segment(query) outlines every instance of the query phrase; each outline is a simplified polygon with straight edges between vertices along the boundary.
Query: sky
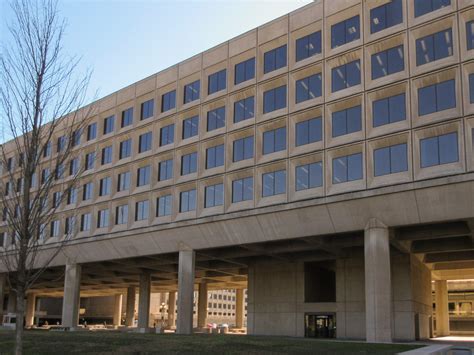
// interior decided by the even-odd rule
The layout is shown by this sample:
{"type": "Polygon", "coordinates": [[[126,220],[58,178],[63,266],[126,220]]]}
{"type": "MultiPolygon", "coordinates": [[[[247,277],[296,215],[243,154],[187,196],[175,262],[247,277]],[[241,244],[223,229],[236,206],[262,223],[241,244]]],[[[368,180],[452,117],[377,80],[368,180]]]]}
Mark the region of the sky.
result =
{"type": "MultiPolygon", "coordinates": [[[[65,17],[68,24],[64,41],[64,49],[67,54],[82,56],[79,74],[89,68],[93,70],[92,78],[89,87],[89,98],[97,92],[97,98],[102,97],[208,49],[311,2],[311,0],[254,0],[216,0],[212,1],[196,0],[192,1],[178,0],[59,0],[59,8],[61,16],[65,17]]],[[[6,24],[12,20],[8,0],[0,0],[0,42],[4,45],[8,45],[8,33],[6,24]]]]}

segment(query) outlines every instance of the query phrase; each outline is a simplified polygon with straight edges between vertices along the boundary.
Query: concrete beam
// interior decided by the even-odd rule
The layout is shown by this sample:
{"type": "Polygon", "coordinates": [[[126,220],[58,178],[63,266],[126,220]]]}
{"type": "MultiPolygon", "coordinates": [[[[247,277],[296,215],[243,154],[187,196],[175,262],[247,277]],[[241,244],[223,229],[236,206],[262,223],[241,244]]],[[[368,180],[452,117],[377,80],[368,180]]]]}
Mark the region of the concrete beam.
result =
{"type": "Polygon", "coordinates": [[[474,260],[474,250],[470,251],[463,251],[449,252],[429,253],[424,256],[424,262],[427,263],[451,262],[458,261],[470,261],[474,260]]]}
{"type": "Polygon", "coordinates": [[[413,241],[411,248],[411,253],[429,253],[438,252],[459,251],[470,250],[474,249],[474,243],[470,237],[453,237],[449,238],[442,238],[434,240],[421,240],[413,241]]]}
{"type": "Polygon", "coordinates": [[[178,307],[177,330],[177,334],[192,334],[193,328],[193,312],[194,290],[195,255],[194,250],[180,250],[179,255],[178,293],[178,307]]]}
{"type": "Polygon", "coordinates": [[[81,273],[81,265],[77,264],[67,264],[65,268],[64,289],[63,303],[62,316],[62,326],[67,327],[72,329],[77,327],[78,323],[79,315],[80,295],[81,273]]]}
{"type": "Polygon", "coordinates": [[[466,222],[461,221],[459,222],[454,222],[438,224],[432,225],[434,224],[419,226],[404,227],[399,229],[398,230],[397,236],[399,240],[420,240],[455,237],[470,235],[471,231],[469,227],[466,222]]]}

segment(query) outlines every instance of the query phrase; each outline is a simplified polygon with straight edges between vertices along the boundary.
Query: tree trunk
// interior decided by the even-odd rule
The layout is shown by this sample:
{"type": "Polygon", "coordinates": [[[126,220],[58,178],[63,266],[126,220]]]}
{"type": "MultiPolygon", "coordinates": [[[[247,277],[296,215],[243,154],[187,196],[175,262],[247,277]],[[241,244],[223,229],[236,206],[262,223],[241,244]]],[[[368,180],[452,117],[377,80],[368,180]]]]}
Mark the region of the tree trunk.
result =
{"type": "Polygon", "coordinates": [[[19,288],[17,291],[16,317],[16,331],[15,354],[17,355],[21,355],[23,351],[23,344],[24,322],[25,300],[25,291],[19,288]]]}

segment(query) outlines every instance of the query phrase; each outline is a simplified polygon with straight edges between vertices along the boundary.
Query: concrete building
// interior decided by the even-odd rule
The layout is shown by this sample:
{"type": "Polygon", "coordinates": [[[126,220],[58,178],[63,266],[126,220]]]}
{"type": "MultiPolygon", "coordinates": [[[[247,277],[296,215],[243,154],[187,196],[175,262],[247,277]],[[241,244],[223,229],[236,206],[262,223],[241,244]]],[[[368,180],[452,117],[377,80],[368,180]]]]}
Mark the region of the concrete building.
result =
{"type": "MultiPolygon", "coordinates": [[[[126,294],[126,325],[133,325],[133,307],[138,292],[138,327],[144,331],[149,325],[150,294],[169,292],[178,333],[192,333],[194,292],[198,292],[198,327],[206,323],[209,290],[236,289],[236,323],[243,324],[243,289],[248,288],[247,325],[250,334],[351,338],[377,342],[418,339],[449,334],[448,280],[474,279],[474,152],[474,4],[472,0],[419,1],[407,0],[320,0],[230,40],[95,102],[96,113],[76,149],[79,161],[87,166],[77,197],[63,206],[44,237],[45,254],[62,236],[66,221],[77,217],[78,233],[31,290],[32,296],[52,295],[63,296],[62,325],[74,328],[78,322],[80,296],[126,294]],[[432,281],[437,309],[433,315],[432,281]]],[[[44,157],[44,169],[51,169],[59,132],[50,155],[44,157]]],[[[3,224],[3,246],[9,248],[8,227],[3,224]]],[[[9,168],[14,169],[16,156],[12,146],[9,168]]]]}

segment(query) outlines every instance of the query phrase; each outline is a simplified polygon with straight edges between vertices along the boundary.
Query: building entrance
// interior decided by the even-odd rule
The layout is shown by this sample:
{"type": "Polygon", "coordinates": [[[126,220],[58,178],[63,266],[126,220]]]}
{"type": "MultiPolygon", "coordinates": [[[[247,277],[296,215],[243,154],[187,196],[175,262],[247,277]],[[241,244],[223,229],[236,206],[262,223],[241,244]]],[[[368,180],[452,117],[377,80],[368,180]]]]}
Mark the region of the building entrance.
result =
{"type": "Polygon", "coordinates": [[[318,338],[336,338],[336,320],[334,314],[305,314],[305,337],[318,338]]]}

